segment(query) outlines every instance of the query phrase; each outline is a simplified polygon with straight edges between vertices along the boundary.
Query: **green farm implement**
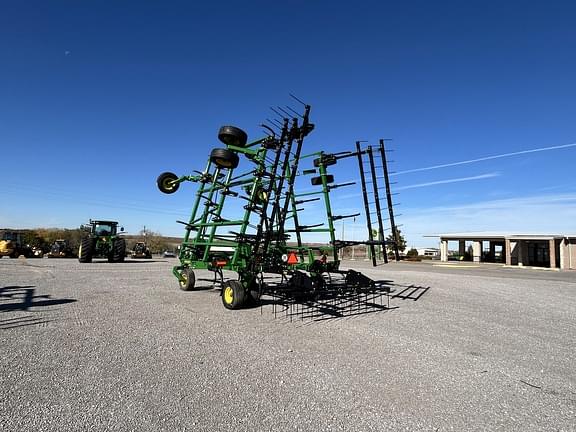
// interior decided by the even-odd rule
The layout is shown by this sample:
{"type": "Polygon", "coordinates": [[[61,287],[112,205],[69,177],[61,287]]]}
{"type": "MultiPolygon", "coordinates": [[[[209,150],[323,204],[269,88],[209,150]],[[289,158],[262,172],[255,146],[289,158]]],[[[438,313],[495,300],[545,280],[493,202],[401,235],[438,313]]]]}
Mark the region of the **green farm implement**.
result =
{"type": "Polygon", "coordinates": [[[183,182],[197,183],[198,187],[189,221],[177,221],[185,226],[185,234],[179,252],[179,264],[172,269],[182,290],[193,290],[196,282],[195,269],[210,269],[222,285],[222,302],[227,309],[238,309],[257,302],[263,294],[299,298],[310,298],[327,292],[351,290],[355,291],[376,289],[376,282],[354,270],[340,270],[340,249],[353,245],[367,245],[375,266],[377,253],[386,258],[384,231],[378,194],[379,185],[375,170],[374,155],[380,155],[385,163],[384,146],[361,148],[358,142],[355,151],[334,154],[322,152],[303,154],[304,141],[315,128],[310,121],[310,105],[304,104],[300,113],[288,107],[289,112],[281,108],[280,119],[263,126],[266,136],[249,143],[246,133],[237,127],[224,126],[219,129],[218,138],[226,147],[212,149],[204,171],[196,171],[191,175],[178,176],[170,172],[164,172],[157,178],[157,187],[165,194],[175,193],[183,182]],[[360,213],[333,215],[330,195],[332,191],[355,183],[334,183],[334,176],[328,172],[330,167],[344,159],[354,159],[355,170],[360,168],[364,209],[368,230],[368,241],[348,241],[336,238],[335,221],[358,217],[360,213]],[[302,224],[302,215],[307,203],[321,201],[324,205],[324,223],[302,224]],[[330,239],[326,246],[312,246],[302,240],[308,233],[325,236],[330,239]],[[297,193],[297,179],[309,175],[313,191],[297,193]],[[235,271],[239,277],[234,280],[224,280],[223,270],[235,271]],[[368,177],[372,179],[372,191],[368,191],[365,165],[369,166],[368,177]],[[279,281],[273,284],[266,281],[269,274],[275,275],[279,281]],[[301,162],[309,162],[309,169],[300,170],[301,162]],[[378,225],[377,234],[373,235],[373,224],[378,225]]]}

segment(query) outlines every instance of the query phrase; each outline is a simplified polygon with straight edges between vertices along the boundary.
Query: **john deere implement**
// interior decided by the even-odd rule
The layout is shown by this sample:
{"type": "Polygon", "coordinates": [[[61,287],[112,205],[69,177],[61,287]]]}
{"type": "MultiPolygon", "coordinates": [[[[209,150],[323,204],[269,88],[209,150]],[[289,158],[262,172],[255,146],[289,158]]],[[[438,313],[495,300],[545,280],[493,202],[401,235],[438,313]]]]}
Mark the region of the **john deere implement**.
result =
{"type": "MultiPolygon", "coordinates": [[[[331,290],[358,290],[374,288],[374,281],[358,272],[340,270],[339,250],[351,244],[366,244],[371,249],[375,264],[376,248],[384,250],[384,238],[374,239],[372,233],[371,209],[367,203],[364,209],[369,222],[369,240],[350,242],[336,239],[334,221],[355,217],[361,214],[333,215],[330,199],[330,191],[355,183],[334,184],[334,176],[328,173],[328,168],[344,158],[356,158],[363,173],[364,158],[368,155],[374,177],[373,148],[361,149],[358,143],[356,151],[336,154],[321,152],[303,155],[304,141],[315,128],[310,121],[310,106],[303,103],[303,111],[299,113],[288,107],[289,112],[281,108],[281,119],[264,126],[266,136],[250,142],[245,131],[233,126],[222,126],[217,136],[224,146],[212,150],[204,170],[181,176],[168,172],[161,173],[157,180],[157,186],[163,193],[172,194],[186,181],[198,184],[190,218],[186,221],[176,221],[184,225],[185,233],[179,254],[179,264],[172,269],[182,290],[194,290],[196,280],[195,269],[207,269],[215,272],[215,281],[219,279],[222,287],[222,302],[227,309],[237,309],[258,301],[263,294],[285,294],[291,296],[311,296],[331,290]],[[326,218],[323,222],[306,225],[300,224],[301,214],[308,202],[324,201],[326,218]],[[325,248],[306,246],[302,239],[303,233],[323,233],[329,237],[329,246],[325,248]],[[297,176],[311,175],[311,185],[317,187],[317,191],[298,194],[295,188],[297,176]],[[282,282],[273,286],[265,283],[264,274],[277,274],[282,282]],[[224,280],[223,270],[230,270],[239,274],[237,280],[224,280]],[[310,161],[311,168],[300,171],[300,161],[310,161]]],[[[375,217],[382,233],[382,219],[379,206],[375,217]]],[[[363,194],[367,199],[366,180],[362,175],[363,194]]]]}

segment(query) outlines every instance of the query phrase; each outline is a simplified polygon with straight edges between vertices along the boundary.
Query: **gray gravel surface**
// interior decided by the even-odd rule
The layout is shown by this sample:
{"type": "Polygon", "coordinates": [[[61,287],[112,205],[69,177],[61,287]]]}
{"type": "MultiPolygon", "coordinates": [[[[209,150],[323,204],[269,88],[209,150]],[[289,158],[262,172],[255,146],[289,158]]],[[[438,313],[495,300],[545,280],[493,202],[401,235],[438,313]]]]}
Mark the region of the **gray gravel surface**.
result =
{"type": "Polygon", "coordinates": [[[391,297],[392,310],[318,321],[300,321],[273,314],[271,306],[238,311],[224,310],[217,290],[180,291],[170,269],[176,260],[128,261],[122,265],[103,262],[82,265],[75,260],[0,260],[0,430],[5,431],[288,431],[292,430],[313,431],[576,431],[576,273],[563,273],[563,277],[502,270],[474,271],[393,264],[372,269],[359,262],[346,265],[361,268],[376,279],[389,281],[394,296],[410,286],[429,288],[417,301],[391,297]]]}

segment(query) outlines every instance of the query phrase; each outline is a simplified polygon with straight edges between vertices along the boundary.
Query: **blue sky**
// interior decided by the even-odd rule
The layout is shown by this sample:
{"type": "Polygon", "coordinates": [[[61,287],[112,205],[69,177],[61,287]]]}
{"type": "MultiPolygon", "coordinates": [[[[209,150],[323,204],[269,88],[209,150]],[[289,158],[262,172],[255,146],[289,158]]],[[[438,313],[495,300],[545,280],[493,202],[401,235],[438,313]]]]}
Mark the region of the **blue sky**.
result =
{"type": "MultiPolygon", "coordinates": [[[[355,141],[389,138],[390,155],[399,223],[411,246],[435,246],[436,240],[423,236],[440,232],[493,231],[576,233],[576,182],[573,177],[576,152],[576,39],[574,2],[351,2],[219,2],[197,5],[192,2],[24,1],[3,3],[0,20],[0,161],[2,168],[0,227],[76,227],[93,217],[119,220],[129,232],[136,233],[144,226],[166,235],[182,235],[182,227],[174,220],[187,218],[195,187],[186,183],[175,195],[163,195],[156,188],[155,179],[163,170],[184,174],[203,168],[211,148],[220,147],[216,133],[223,123],[243,127],[252,139],[261,136],[259,124],[272,114],[267,107],[290,104],[289,92],[312,104],[312,117],[317,126],[306,142],[306,152],[352,150],[355,141]]],[[[337,211],[359,208],[360,196],[343,189],[334,196],[337,211]]],[[[345,237],[364,238],[365,231],[360,220],[345,222],[345,237]]],[[[336,165],[334,172],[338,182],[358,178],[348,164],[336,165]]],[[[318,222],[320,208],[311,205],[306,218],[318,222]]]]}

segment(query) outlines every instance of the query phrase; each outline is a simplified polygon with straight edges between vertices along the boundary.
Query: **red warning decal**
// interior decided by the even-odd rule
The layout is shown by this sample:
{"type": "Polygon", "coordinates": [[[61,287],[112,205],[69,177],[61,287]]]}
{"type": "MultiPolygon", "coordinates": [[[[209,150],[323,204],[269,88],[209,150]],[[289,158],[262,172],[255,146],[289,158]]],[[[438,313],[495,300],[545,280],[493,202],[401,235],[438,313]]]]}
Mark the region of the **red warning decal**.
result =
{"type": "Polygon", "coordinates": [[[287,264],[292,265],[296,264],[299,262],[295,252],[289,252],[287,263],[287,264]]]}

